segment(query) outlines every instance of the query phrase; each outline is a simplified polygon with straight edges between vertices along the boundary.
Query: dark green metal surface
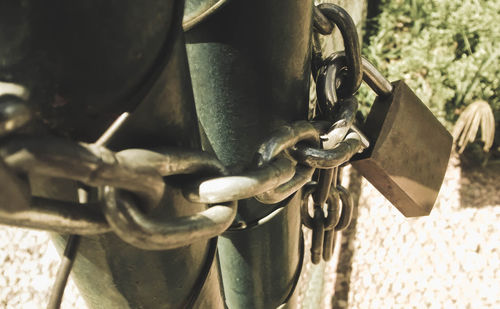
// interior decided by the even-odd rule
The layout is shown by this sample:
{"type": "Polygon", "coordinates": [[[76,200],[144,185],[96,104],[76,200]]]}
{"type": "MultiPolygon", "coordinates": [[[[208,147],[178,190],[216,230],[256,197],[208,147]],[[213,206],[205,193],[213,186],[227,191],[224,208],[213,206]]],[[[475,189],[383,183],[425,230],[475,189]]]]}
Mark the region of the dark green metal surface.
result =
{"type": "MultiPolygon", "coordinates": [[[[186,33],[188,55],[197,111],[204,134],[204,148],[213,150],[217,157],[235,173],[251,165],[258,146],[273,130],[282,124],[307,118],[310,68],[310,49],[312,1],[260,1],[231,1],[203,22],[186,33]]],[[[298,198],[293,198],[280,205],[264,205],[253,199],[239,201],[239,212],[241,219],[251,225],[281,207],[273,219],[247,230],[226,233],[219,243],[219,250],[225,295],[230,308],[271,308],[279,306],[287,297],[300,264],[300,227],[298,198]]]]}
{"type": "Polygon", "coordinates": [[[288,301],[294,290],[302,268],[303,256],[303,241],[300,229],[300,214],[298,207],[300,200],[300,194],[296,194],[292,199],[284,203],[285,207],[277,210],[269,215],[261,225],[250,227],[246,230],[240,231],[228,231],[220,238],[219,246],[221,269],[228,308],[275,308],[288,301]]]}
{"type": "MultiPolygon", "coordinates": [[[[183,1],[89,1],[74,3],[59,1],[47,2],[27,1],[0,4],[0,58],[0,80],[19,83],[27,86],[31,93],[30,105],[36,112],[40,123],[54,134],[92,143],[120,113],[137,108],[127,123],[109,145],[114,149],[134,147],[177,146],[200,149],[199,136],[181,26],[183,1]]],[[[218,271],[213,255],[215,242],[208,240],[177,249],[164,251],[144,251],[128,245],[111,233],[90,237],[83,237],[73,270],[73,278],[90,308],[177,308],[181,307],[218,308],[223,307],[218,271]],[[202,289],[200,285],[209,269],[208,279],[202,289]]],[[[188,203],[174,184],[168,184],[163,200],[154,213],[156,218],[191,215],[205,209],[207,205],[188,203]]],[[[69,181],[34,177],[30,178],[34,195],[76,201],[76,184],[69,181]]],[[[61,249],[64,245],[62,236],[54,235],[55,244],[61,249]]]]}

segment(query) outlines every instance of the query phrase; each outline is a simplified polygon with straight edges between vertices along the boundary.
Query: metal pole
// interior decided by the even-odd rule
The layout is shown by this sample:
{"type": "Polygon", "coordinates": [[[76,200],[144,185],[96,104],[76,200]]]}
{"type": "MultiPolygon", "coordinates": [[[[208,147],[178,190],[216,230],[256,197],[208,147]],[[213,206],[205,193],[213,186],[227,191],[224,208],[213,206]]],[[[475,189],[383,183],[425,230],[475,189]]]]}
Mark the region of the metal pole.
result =
{"type": "MultiPolygon", "coordinates": [[[[197,111],[204,134],[203,146],[207,149],[211,149],[223,163],[235,172],[242,170],[250,165],[259,144],[278,126],[288,122],[307,118],[310,70],[310,50],[312,1],[259,1],[229,1],[186,33],[187,49],[197,111]]],[[[246,227],[239,230],[228,231],[220,240],[219,249],[222,276],[227,305],[231,308],[275,308],[287,301],[292,294],[301,268],[303,250],[301,243],[299,204],[299,193],[277,205],[264,205],[253,199],[239,201],[239,217],[246,227]]],[[[188,7],[194,7],[198,0],[188,0],[188,7]]]]}

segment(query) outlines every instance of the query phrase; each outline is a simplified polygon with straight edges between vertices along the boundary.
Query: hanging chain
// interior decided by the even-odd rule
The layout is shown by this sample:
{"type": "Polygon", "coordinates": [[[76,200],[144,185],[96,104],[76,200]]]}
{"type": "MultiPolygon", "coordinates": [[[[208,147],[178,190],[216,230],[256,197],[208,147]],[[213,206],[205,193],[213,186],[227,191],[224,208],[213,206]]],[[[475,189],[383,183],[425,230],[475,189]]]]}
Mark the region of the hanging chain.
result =
{"type": "Polygon", "coordinates": [[[345,162],[361,149],[368,147],[368,142],[353,125],[358,106],[358,102],[354,96],[360,85],[363,76],[361,52],[356,28],[353,21],[346,11],[334,4],[321,4],[313,9],[314,34],[313,39],[313,57],[312,62],[313,76],[317,84],[317,93],[319,117],[329,120],[333,123],[328,132],[322,138],[322,150],[300,145],[296,151],[296,156],[310,165],[320,169],[315,180],[306,184],[303,193],[303,198],[301,208],[301,215],[304,226],[312,230],[311,253],[311,260],[313,264],[318,264],[322,260],[327,261],[331,259],[335,245],[336,232],[347,228],[351,220],[353,211],[353,201],[348,191],[340,185],[339,179],[341,162],[345,162]],[[343,37],[345,51],[336,53],[323,60],[318,34],[326,35],[331,33],[336,25],[343,37]],[[313,205],[313,215],[308,211],[311,204],[313,205]]]}

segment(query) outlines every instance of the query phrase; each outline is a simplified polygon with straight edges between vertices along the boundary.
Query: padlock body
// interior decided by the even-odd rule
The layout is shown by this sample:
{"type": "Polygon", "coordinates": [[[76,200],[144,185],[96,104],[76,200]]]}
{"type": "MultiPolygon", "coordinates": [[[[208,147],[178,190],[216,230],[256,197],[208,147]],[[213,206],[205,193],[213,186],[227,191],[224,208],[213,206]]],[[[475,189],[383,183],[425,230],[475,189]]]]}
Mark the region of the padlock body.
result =
{"type": "Polygon", "coordinates": [[[452,136],[432,113],[403,81],[393,82],[393,91],[391,96],[383,97],[377,97],[362,129],[370,141],[371,145],[365,152],[353,158],[352,165],[397,208],[407,217],[423,216],[429,214],[435,202],[445,174],[452,147],[452,136]]]}

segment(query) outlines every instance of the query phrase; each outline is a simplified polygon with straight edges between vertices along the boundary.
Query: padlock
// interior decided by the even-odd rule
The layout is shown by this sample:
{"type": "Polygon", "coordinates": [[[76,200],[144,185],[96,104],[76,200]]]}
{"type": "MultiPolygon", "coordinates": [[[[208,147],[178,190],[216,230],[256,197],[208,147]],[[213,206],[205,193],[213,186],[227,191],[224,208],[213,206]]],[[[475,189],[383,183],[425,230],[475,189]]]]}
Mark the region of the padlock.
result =
{"type": "Polygon", "coordinates": [[[452,136],[425,105],[402,80],[390,84],[367,60],[363,58],[363,79],[378,95],[361,130],[367,136],[371,146],[360,154],[354,156],[351,162],[354,167],[397,208],[407,217],[423,216],[429,214],[435,202],[447,168],[452,146],[452,136]]]}

